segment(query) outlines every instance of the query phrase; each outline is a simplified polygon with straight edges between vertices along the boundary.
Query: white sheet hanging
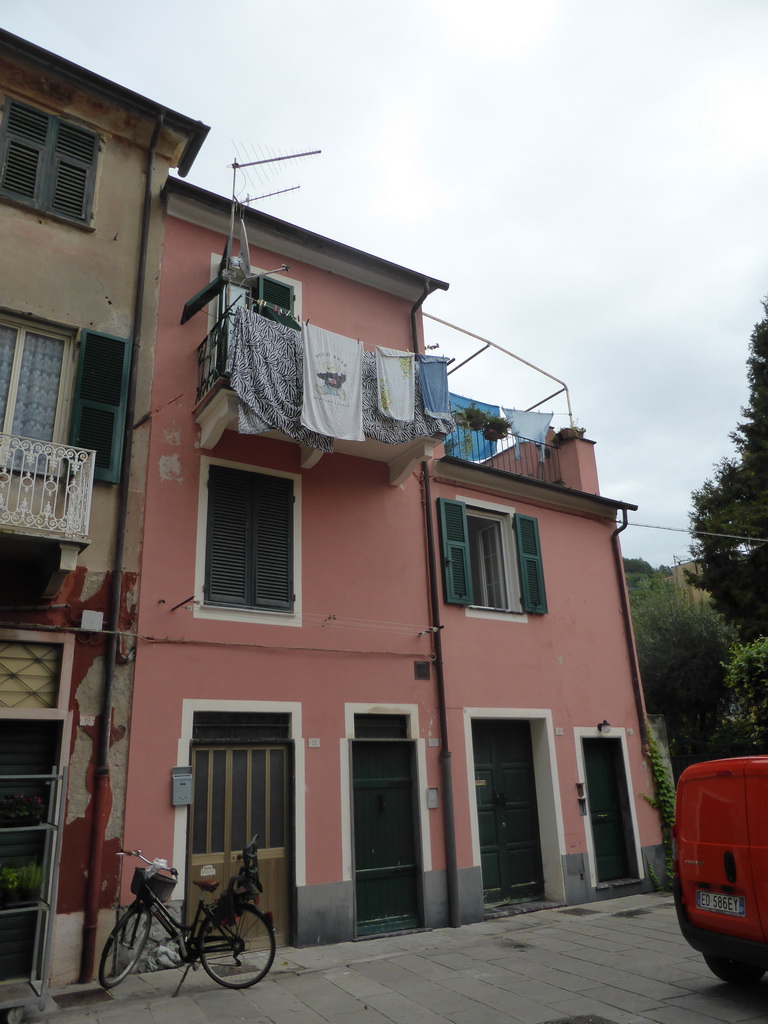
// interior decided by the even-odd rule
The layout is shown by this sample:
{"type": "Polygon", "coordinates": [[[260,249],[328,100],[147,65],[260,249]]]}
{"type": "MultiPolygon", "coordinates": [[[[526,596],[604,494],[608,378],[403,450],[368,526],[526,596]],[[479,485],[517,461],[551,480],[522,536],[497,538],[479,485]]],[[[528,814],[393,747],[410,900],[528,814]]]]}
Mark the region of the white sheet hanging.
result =
{"type": "Polygon", "coordinates": [[[414,354],[395,349],[377,347],[375,351],[378,395],[378,408],[382,415],[391,419],[411,423],[414,419],[415,382],[414,367],[414,354]]]}
{"type": "Polygon", "coordinates": [[[362,361],[363,347],[357,341],[305,323],[302,330],[303,350],[303,399],[301,423],[309,429],[338,439],[364,441],[362,411],[362,361]]]}

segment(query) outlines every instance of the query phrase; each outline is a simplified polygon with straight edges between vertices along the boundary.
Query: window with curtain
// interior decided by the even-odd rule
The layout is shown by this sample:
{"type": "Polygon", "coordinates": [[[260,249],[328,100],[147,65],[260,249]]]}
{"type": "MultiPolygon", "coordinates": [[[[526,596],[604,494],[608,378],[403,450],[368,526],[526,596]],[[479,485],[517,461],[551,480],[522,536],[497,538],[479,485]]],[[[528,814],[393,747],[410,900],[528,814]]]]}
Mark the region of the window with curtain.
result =
{"type": "Polygon", "coordinates": [[[62,375],[69,355],[70,341],[65,337],[0,321],[0,429],[4,432],[40,440],[54,440],[60,429],[59,421],[62,392],[62,375]]]}

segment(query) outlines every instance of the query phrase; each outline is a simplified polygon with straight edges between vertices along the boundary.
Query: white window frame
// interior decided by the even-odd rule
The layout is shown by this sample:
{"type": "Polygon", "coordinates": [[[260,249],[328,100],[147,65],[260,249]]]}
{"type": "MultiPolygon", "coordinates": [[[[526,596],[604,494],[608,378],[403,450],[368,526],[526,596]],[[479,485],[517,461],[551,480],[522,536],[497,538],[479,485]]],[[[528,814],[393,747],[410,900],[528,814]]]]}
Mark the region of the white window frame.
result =
{"type": "MultiPolygon", "coordinates": [[[[302,281],[289,277],[283,273],[275,273],[269,272],[269,268],[251,267],[251,276],[262,275],[293,288],[294,302],[293,316],[297,321],[301,321],[302,299],[302,281]]],[[[226,300],[225,308],[227,308],[234,302],[232,309],[237,309],[244,302],[248,289],[243,288],[235,283],[230,282],[225,286],[226,300]]],[[[212,281],[218,274],[222,258],[221,254],[211,253],[211,277],[212,281]]],[[[212,326],[216,321],[218,316],[218,299],[214,299],[208,308],[209,320],[212,326]]],[[[277,262],[283,257],[276,257],[277,262]]]]}
{"type": "Polygon", "coordinates": [[[194,617],[199,618],[268,625],[302,626],[302,584],[301,573],[302,557],[301,540],[302,536],[301,519],[301,477],[295,474],[203,456],[201,460],[198,503],[198,519],[196,553],[194,617]],[[208,478],[211,464],[241,471],[284,478],[293,481],[293,536],[292,551],[295,600],[292,610],[274,610],[239,608],[206,603],[204,591],[207,541],[208,495],[208,478]]]}
{"type": "Polygon", "coordinates": [[[76,347],[74,341],[74,332],[58,329],[39,322],[12,317],[4,314],[0,314],[0,326],[8,327],[17,331],[16,345],[9,384],[8,397],[4,421],[0,421],[0,433],[13,434],[12,426],[16,407],[17,395],[23,352],[24,337],[27,333],[36,334],[64,342],[53,430],[51,438],[34,438],[38,440],[66,443],[70,420],[76,360],[76,347]]]}
{"type": "MultiPolygon", "coordinates": [[[[515,508],[511,506],[480,500],[473,496],[457,495],[455,500],[463,502],[466,507],[467,518],[485,519],[500,523],[501,561],[507,595],[507,609],[498,609],[476,604],[466,606],[465,612],[468,617],[487,618],[505,621],[527,622],[529,616],[523,610],[519,574],[517,548],[514,529],[515,508]]],[[[474,581],[475,566],[474,549],[470,543],[469,560],[474,581]]]]}

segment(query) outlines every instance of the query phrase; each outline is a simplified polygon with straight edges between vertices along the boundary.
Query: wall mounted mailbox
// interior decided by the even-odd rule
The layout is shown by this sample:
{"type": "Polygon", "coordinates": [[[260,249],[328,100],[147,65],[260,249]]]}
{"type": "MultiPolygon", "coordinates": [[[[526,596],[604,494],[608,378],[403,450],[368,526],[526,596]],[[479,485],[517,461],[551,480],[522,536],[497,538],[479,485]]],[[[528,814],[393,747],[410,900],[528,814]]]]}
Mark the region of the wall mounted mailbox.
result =
{"type": "Polygon", "coordinates": [[[192,801],[192,779],[191,766],[172,767],[172,806],[178,806],[189,805],[192,801]]]}

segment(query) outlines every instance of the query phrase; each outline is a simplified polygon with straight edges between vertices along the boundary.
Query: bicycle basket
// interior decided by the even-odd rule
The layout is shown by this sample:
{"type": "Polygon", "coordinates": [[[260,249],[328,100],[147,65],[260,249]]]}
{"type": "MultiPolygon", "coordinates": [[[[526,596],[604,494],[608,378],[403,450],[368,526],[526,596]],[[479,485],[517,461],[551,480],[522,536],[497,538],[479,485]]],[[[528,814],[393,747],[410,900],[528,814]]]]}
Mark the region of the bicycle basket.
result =
{"type": "Polygon", "coordinates": [[[164,903],[170,901],[176,882],[176,878],[166,873],[158,872],[146,878],[146,868],[136,867],[134,873],[131,885],[131,891],[135,896],[141,893],[142,887],[146,884],[159,901],[164,903]]]}

